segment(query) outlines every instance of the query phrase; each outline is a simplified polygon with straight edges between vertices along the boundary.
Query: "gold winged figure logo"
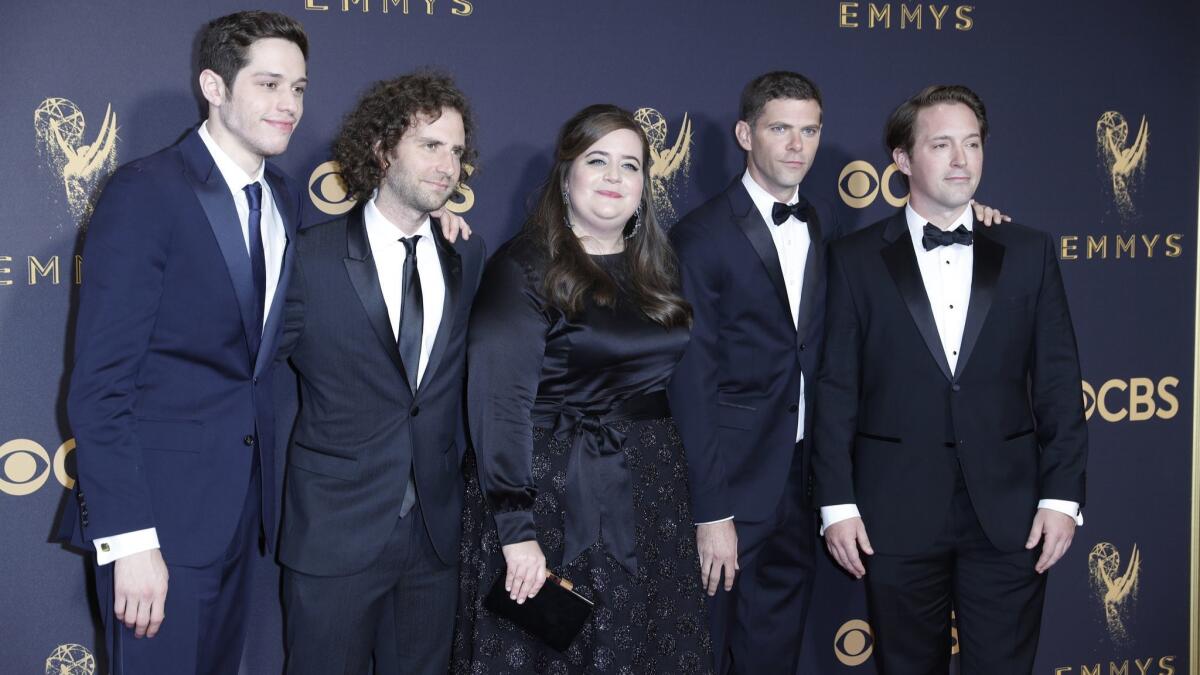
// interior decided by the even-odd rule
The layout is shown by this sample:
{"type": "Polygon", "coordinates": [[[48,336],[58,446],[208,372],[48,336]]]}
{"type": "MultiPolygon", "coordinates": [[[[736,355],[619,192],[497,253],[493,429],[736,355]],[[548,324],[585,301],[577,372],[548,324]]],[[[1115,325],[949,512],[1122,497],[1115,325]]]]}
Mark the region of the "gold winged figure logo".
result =
{"type": "Polygon", "coordinates": [[[1134,212],[1134,205],[1130,193],[1145,172],[1149,139],[1149,127],[1145,116],[1143,115],[1136,135],[1130,143],[1130,126],[1120,112],[1106,111],[1099,119],[1096,126],[1097,150],[1102,163],[1110,178],[1110,188],[1117,207],[1123,216],[1130,217],[1134,212]]]}
{"type": "Polygon", "coordinates": [[[96,668],[96,661],[94,656],[88,648],[77,644],[62,644],[54,649],[45,662],[45,675],[94,675],[96,668]]]}
{"type": "Polygon", "coordinates": [[[664,116],[657,109],[645,107],[637,110],[634,117],[647,135],[651,160],[650,174],[653,204],[659,219],[664,225],[673,223],[677,215],[672,200],[678,193],[681,177],[685,179],[690,170],[690,154],[693,137],[692,124],[686,112],[672,146],[667,147],[668,125],[664,116]]]}
{"type": "Polygon", "coordinates": [[[94,205],[98,186],[116,169],[117,159],[118,128],[116,115],[109,103],[95,141],[84,144],[86,128],[85,116],[75,103],[65,98],[47,98],[34,111],[34,127],[41,154],[48,160],[48,168],[61,178],[66,200],[77,225],[85,227],[94,205]]]}
{"type": "Polygon", "coordinates": [[[1100,542],[1095,545],[1089,554],[1088,561],[1092,587],[1097,601],[1101,603],[1108,631],[1114,642],[1123,643],[1128,641],[1128,630],[1126,625],[1131,603],[1136,601],[1141,568],[1141,556],[1136,543],[1132,547],[1125,572],[1120,573],[1121,557],[1115,546],[1107,542],[1100,542]]]}

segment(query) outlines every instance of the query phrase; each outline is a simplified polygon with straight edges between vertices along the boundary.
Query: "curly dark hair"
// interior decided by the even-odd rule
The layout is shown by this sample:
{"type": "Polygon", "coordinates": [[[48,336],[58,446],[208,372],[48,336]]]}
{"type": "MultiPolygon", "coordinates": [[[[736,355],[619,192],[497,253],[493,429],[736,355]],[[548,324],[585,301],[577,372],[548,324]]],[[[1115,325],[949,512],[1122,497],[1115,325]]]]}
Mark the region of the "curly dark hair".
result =
{"type": "MultiPolygon", "coordinates": [[[[473,116],[465,95],[457,88],[450,76],[432,71],[420,71],[375,83],[363,95],[353,110],[346,115],[333,146],[334,158],[340,166],[340,173],[350,199],[365,200],[381,183],[387,169],[386,163],[380,161],[377,154],[385,156],[393,150],[419,114],[437,120],[444,109],[453,109],[462,115],[465,134],[465,146],[461,160],[463,165],[473,164],[476,157],[473,116]]],[[[462,184],[468,180],[465,169],[459,179],[462,184]]]]}
{"type": "Polygon", "coordinates": [[[299,22],[291,17],[277,12],[257,11],[243,11],[220,17],[208,23],[201,32],[198,59],[199,70],[211,70],[221,77],[228,89],[232,90],[236,75],[248,62],[247,52],[252,44],[261,39],[278,38],[290,41],[297,45],[306,61],[308,56],[308,41],[305,31],[299,22]]]}
{"type": "Polygon", "coordinates": [[[536,205],[522,231],[546,253],[550,261],[543,281],[543,291],[548,303],[569,316],[577,314],[588,296],[601,307],[616,307],[617,285],[613,278],[589,257],[572,230],[565,225],[567,206],[563,200],[563,188],[573,161],[606,135],[616,130],[627,129],[636,133],[641,141],[643,174],[641,213],[642,225],[633,233],[634,218],[626,226],[627,239],[624,253],[628,271],[628,278],[635,301],[646,316],[664,327],[687,326],[691,323],[691,306],[680,296],[676,257],[656,217],[651,194],[649,144],[644,131],[630,112],[614,105],[598,104],[585,107],[565,123],[559,134],[554,153],[554,164],[541,189],[536,205]]]}

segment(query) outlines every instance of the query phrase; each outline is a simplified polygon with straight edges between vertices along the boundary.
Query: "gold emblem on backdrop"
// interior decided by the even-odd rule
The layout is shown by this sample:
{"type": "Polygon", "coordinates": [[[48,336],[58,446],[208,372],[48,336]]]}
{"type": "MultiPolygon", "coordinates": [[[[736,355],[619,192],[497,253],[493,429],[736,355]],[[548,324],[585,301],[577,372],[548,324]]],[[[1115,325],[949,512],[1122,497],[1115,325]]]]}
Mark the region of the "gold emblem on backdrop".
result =
{"type": "MultiPolygon", "coordinates": [[[[860,619],[850,619],[840,626],[834,637],[833,648],[837,660],[844,665],[852,667],[862,665],[873,655],[874,641],[873,630],[868,622],[860,619]]],[[[960,648],[957,628],[956,613],[951,611],[951,626],[950,631],[952,656],[959,654],[960,648]]]]}
{"type": "MultiPolygon", "coordinates": [[[[865,160],[856,160],[848,163],[840,173],[837,186],[839,194],[844,203],[853,208],[860,209],[869,207],[881,193],[887,204],[897,208],[903,207],[908,202],[908,194],[896,195],[891,188],[891,180],[898,172],[898,168],[894,163],[890,163],[881,175],[871,163],[865,160]]],[[[901,186],[906,187],[902,180],[901,186]]]]}
{"type": "Polygon", "coordinates": [[[52,473],[62,488],[71,489],[75,484],[75,479],[68,470],[68,459],[77,446],[74,437],[60,444],[52,456],[41,444],[31,439],[17,438],[0,444],[0,493],[16,496],[23,496],[31,494],[42,488],[52,473]]]}
{"type": "Polygon", "coordinates": [[[45,675],[94,675],[96,668],[95,657],[89,649],[79,644],[62,644],[55,648],[45,662],[45,675]]]}
{"type": "Polygon", "coordinates": [[[1149,138],[1149,131],[1146,119],[1143,114],[1136,136],[1130,139],[1130,127],[1123,115],[1115,111],[1107,111],[1101,115],[1096,125],[1097,151],[1103,167],[1109,175],[1110,181],[1109,188],[1116,207],[1123,217],[1129,218],[1136,212],[1131,193],[1140,181],[1145,171],[1149,138]]]}
{"type": "Polygon", "coordinates": [[[672,200],[678,193],[681,177],[685,182],[690,170],[691,159],[690,155],[693,139],[692,125],[687,113],[685,113],[675,138],[670,147],[666,145],[669,134],[668,122],[659,111],[653,108],[646,107],[636,110],[634,117],[647,136],[651,161],[650,174],[653,204],[657,215],[664,224],[673,223],[677,216],[672,200]]]}
{"type": "Polygon", "coordinates": [[[1136,542],[1132,547],[1125,570],[1121,572],[1121,555],[1113,544],[1106,542],[1099,542],[1093,547],[1088,557],[1088,562],[1091,584],[1096,601],[1102,605],[1105,621],[1110,638],[1117,643],[1126,643],[1129,639],[1127,624],[1131,606],[1136,603],[1141,566],[1141,558],[1136,542]]]}
{"type": "Polygon", "coordinates": [[[76,104],[66,98],[47,98],[33,112],[34,129],[39,151],[46,161],[46,167],[61,180],[67,203],[77,226],[85,227],[95,203],[99,185],[116,168],[118,136],[117,117],[109,103],[98,132],[92,142],[87,143],[85,116],[76,104]]]}
{"type": "MultiPolygon", "coordinates": [[[[321,212],[336,216],[348,212],[357,202],[349,198],[346,187],[341,178],[339,164],[335,161],[331,160],[318,165],[310,175],[308,183],[310,200],[321,212]]],[[[450,197],[445,206],[449,211],[459,214],[465,213],[471,209],[476,201],[472,188],[461,182],[450,197]]],[[[474,171],[473,165],[463,164],[463,171],[466,176],[472,175],[474,171]]]]}
{"type": "Polygon", "coordinates": [[[1090,420],[1097,412],[1104,421],[1112,423],[1125,422],[1141,422],[1155,419],[1168,420],[1175,418],[1181,408],[1178,395],[1179,377],[1167,376],[1156,380],[1145,377],[1120,378],[1107,380],[1096,387],[1086,380],[1082,381],[1082,397],[1085,419],[1090,420]]]}

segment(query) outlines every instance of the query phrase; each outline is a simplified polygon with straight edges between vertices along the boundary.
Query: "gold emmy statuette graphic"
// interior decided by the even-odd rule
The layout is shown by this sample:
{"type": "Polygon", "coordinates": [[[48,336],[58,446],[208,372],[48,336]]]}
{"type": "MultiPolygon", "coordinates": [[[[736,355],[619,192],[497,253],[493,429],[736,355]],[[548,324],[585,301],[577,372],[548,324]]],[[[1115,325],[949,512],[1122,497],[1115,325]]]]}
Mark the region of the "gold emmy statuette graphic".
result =
{"type": "Polygon", "coordinates": [[[634,114],[635,119],[644,131],[648,139],[651,162],[650,172],[653,202],[659,219],[665,223],[672,223],[677,215],[671,200],[678,190],[677,180],[682,175],[685,179],[690,169],[690,153],[693,137],[691,121],[685,112],[677,137],[672,146],[667,150],[668,125],[662,114],[653,108],[640,108],[634,114]]]}
{"type": "Polygon", "coordinates": [[[95,203],[96,188],[116,168],[117,158],[118,127],[116,116],[109,103],[95,142],[84,144],[86,126],[84,116],[76,104],[66,98],[46,98],[34,112],[34,128],[40,151],[48,160],[48,168],[61,177],[67,203],[78,226],[85,227],[95,203]]]}
{"type": "Polygon", "coordinates": [[[1129,217],[1135,212],[1130,193],[1131,189],[1145,172],[1149,134],[1147,121],[1143,114],[1137,135],[1129,145],[1129,126],[1122,114],[1115,111],[1106,111],[1099,119],[1096,126],[1097,150],[1104,167],[1110,175],[1111,182],[1110,187],[1115,204],[1123,216],[1129,217]]]}
{"type": "Polygon", "coordinates": [[[1109,635],[1114,642],[1123,643],[1128,641],[1128,634],[1126,624],[1131,596],[1136,603],[1141,561],[1140,552],[1134,543],[1125,573],[1118,575],[1121,561],[1119,553],[1113,544],[1106,542],[1100,542],[1095,545],[1089,554],[1088,561],[1092,587],[1096,598],[1102,605],[1109,635]]]}
{"type": "Polygon", "coordinates": [[[94,675],[96,668],[95,658],[89,649],[81,645],[75,644],[62,644],[57,647],[45,661],[45,675],[94,675]]]}
{"type": "Polygon", "coordinates": [[[874,639],[870,625],[865,621],[858,619],[853,619],[844,623],[838,630],[834,639],[834,649],[835,655],[839,662],[847,666],[857,666],[866,662],[872,656],[874,639]]]}

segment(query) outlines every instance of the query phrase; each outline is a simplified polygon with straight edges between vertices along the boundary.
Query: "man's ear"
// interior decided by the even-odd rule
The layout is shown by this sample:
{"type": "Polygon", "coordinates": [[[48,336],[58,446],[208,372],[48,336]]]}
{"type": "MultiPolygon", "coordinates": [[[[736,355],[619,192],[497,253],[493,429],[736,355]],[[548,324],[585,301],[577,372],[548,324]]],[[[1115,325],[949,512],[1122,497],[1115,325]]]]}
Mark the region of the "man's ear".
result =
{"type": "Polygon", "coordinates": [[[739,145],[744,151],[749,152],[752,150],[752,129],[749,123],[743,120],[739,120],[735,126],[735,137],[739,145]]]}
{"type": "Polygon", "coordinates": [[[201,93],[210,106],[219,107],[229,98],[228,93],[228,89],[222,77],[214,71],[210,69],[205,69],[199,75],[198,81],[201,93]]]}
{"type": "Polygon", "coordinates": [[[893,150],[892,155],[893,161],[902,174],[908,176],[912,175],[910,160],[910,158],[906,150],[902,148],[897,148],[893,150]]]}
{"type": "Polygon", "coordinates": [[[390,166],[390,163],[381,150],[381,142],[377,140],[372,146],[372,152],[380,168],[386,173],[386,172],[390,166]]]}

